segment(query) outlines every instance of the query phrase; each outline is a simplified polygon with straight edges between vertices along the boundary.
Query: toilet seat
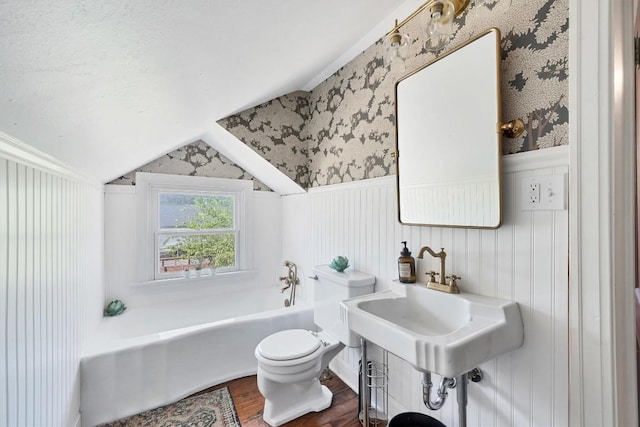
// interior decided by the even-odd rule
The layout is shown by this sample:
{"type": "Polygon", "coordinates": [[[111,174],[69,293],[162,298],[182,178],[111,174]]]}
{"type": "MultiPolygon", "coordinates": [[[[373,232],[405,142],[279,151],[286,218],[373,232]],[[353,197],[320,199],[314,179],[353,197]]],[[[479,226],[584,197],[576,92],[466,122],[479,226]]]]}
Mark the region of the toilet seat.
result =
{"type": "Polygon", "coordinates": [[[303,358],[317,351],[321,345],[321,341],[313,334],[307,330],[299,329],[294,329],[277,332],[263,339],[257,346],[256,351],[261,356],[266,359],[273,361],[285,361],[303,358]]]}

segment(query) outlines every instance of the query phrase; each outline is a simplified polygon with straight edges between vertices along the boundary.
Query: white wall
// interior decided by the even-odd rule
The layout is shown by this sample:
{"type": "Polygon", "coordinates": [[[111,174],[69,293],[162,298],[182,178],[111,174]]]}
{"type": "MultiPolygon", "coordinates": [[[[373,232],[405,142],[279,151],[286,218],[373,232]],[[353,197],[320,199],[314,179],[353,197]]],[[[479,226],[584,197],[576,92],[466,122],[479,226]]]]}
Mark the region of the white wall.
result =
{"type": "Polygon", "coordinates": [[[0,133],[0,314],[0,421],[0,425],[12,426],[25,425],[71,426],[79,422],[79,361],[86,325],[96,321],[100,314],[100,308],[91,297],[102,290],[102,187],[86,181],[52,160],[6,135],[0,133]]]}
{"type": "Polygon", "coordinates": [[[254,229],[253,238],[249,248],[252,254],[253,272],[238,279],[230,278],[222,279],[222,275],[217,276],[212,280],[202,278],[176,282],[168,282],[142,285],[138,283],[138,266],[136,230],[136,195],[134,186],[107,185],[105,193],[105,267],[106,293],[105,300],[122,299],[130,310],[147,305],[170,303],[177,300],[194,299],[205,297],[221,292],[229,292],[255,287],[278,286],[278,278],[283,272],[281,253],[282,219],[281,197],[275,193],[253,191],[253,212],[251,225],[254,229]]]}
{"type": "MultiPolygon", "coordinates": [[[[520,209],[521,178],[525,176],[568,172],[568,149],[563,147],[509,156],[503,161],[504,175],[503,224],[498,230],[484,230],[402,226],[397,222],[395,176],[313,189],[307,196],[284,197],[283,210],[296,220],[287,223],[283,245],[284,257],[300,255],[300,241],[291,239],[291,235],[304,236],[304,267],[309,270],[315,264],[329,263],[335,255],[347,255],[355,268],[377,275],[377,290],[387,289],[391,281],[397,278],[397,260],[401,247],[400,241],[406,240],[415,257],[421,246],[444,247],[447,252],[447,271],[462,276],[460,286],[465,291],[517,301],[520,305],[525,325],[525,342],[522,348],[480,366],[485,374],[483,383],[469,385],[468,426],[568,426],[568,211],[529,213],[520,209]]],[[[411,410],[429,413],[422,403],[421,374],[394,356],[390,356],[390,413],[411,410]]],[[[356,385],[358,353],[346,351],[334,365],[351,386],[356,385]]],[[[455,393],[444,408],[432,414],[451,427],[457,424],[455,393]]],[[[427,266],[437,271],[437,260],[426,260],[427,266]]]]}

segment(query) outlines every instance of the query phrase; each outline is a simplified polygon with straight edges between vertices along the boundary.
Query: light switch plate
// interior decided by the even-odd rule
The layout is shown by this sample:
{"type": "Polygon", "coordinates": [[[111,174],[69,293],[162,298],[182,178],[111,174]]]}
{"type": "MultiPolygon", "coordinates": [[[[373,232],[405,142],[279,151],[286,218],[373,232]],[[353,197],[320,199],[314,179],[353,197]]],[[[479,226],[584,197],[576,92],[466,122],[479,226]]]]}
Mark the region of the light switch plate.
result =
{"type": "Polygon", "coordinates": [[[553,174],[549,175],[529,176],[522,178],[522,201],[521,205],[523,210],[536,211],[547,211],[564,210],[566,205],[565,196],[565,174],[553,174]]]}

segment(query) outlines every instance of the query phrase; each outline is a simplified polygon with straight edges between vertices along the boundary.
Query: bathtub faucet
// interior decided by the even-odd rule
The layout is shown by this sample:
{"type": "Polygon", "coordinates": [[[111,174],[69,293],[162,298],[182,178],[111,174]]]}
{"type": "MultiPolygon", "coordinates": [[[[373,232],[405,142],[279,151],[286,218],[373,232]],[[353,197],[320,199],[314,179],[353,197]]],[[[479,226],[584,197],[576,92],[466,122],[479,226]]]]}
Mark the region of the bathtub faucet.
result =
{"type": "Polygon", "coordinates": [[[284,262],[284,266],[288,268],[288,272],[286,276],[280,277],[280,281],[283,281],[285,285],[281,290],[281,293],[288,289],[290,289],[290,298],[286,299],[284,303],[286,307],[294,305],[295,301],[295,288],[299,283],[299,279],[297,273],[297,268],[296,264],[290,261],[286,260],[284,262]]]}

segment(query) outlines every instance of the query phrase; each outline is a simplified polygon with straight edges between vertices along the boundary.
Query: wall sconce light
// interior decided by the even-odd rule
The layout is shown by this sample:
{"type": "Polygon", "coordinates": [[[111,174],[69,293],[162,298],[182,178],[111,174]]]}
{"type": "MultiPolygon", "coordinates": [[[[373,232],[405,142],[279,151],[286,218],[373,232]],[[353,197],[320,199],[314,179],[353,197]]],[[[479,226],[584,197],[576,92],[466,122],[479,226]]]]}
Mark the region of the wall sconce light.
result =
{"type": "Polygon", "coordinates": [[[400,31],[403,26],[416,17],[424,12],[423,24],[426,32],[425,50],[436,54],[446,46],[450,39],[453,31],[453,20],[463,12],[469,4],[470,0],[428,0],[400,23],[396,20],[394,28],[385,35],[383,44],[385,64],[391,71],[402,72],[406,69],[405,62],[409,54],[409,35],[400,31]]]}
{"type": "Polygon", "coordinates": [[[384,47],[384,60],[385,66],[395,73],[402,73],[406,70],[405,62],[409,54],[409,43],[410,39],[409,35],[400,32],[398,22],[396,19],[394,29],[386,35],[383,45],[384,47]]]}
{"type": "Polygon", "coordinates": [[[440,51],[448,44],[453,32],[453,23],[454,17],[458,16],[466,7],[468,2],[460,4],[457,9],[453,2],[449,0],[434,0],[427,10],[427,13],[423,14],[425,30],[427,38],[424,44],[425,49],[429,52],[436,53],[440,51]]]}
{"type": "MultiPolygon", "coordinates": [[[[419,15],[423,15],[423,26],[426,33],[425,50],[437,55],[449,42],[453,34],[453,21],[467,9],[471,0],[428,0],[400,23],[396,20],[394,28],[385,35],[383,46],[385,50],[384,56],[385,64],[392,71],[401,72],[406,69],[405,62],[409,54],[408,46],[410,39],[409,35],[400,31],[404,25],[419,15]]],[[[477,10],[502,11],[509,7],[512,0],[474,0],[477,10]]]]}

